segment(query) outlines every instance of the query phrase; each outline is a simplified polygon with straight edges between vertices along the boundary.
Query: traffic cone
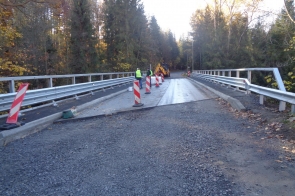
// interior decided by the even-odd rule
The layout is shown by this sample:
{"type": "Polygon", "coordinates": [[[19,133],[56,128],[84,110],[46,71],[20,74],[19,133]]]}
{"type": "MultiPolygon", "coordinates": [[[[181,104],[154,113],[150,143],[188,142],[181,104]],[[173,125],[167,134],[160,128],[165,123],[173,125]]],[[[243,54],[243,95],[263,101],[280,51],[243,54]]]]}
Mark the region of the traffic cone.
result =
{"type": "Polygon", "coordinates": [[[145,104],[141,103],[140,96],[139,81],[137,80],[135,80],[134,83],[134,89],[133,87],[134,91],[135,103],[133,106],[134,107],[139,107],[144,105],[145,104]]]}
{"type": "Polygon", "coordinates": [[[162,80],[163,83],[164,81],[164,76],[165,75],[161,74],[162,80]]]}
{"type": "Polygon", "coordinates": [[[156,87],[159,87],[159,79],[157,74],[156,77],[156,87]]]}
{"type": "Polygon", "coordinates": [[[28,87],[30,85],[27,83],[22,83],[19,88],[15,98],[13,102],[7,119],[6,123],[0,126],[0,130],[6,130],[15,128],[25,124],[26,123],[21,122],[17,122],[19,113],[21,106],[22,103],[28,87]]]}
{"type": "Polygon", "coordinates": [[[150,94],[151,93],[150,90],[150,76],[147,76],[146,79],[146,90],[145,94],[150,94]]]}

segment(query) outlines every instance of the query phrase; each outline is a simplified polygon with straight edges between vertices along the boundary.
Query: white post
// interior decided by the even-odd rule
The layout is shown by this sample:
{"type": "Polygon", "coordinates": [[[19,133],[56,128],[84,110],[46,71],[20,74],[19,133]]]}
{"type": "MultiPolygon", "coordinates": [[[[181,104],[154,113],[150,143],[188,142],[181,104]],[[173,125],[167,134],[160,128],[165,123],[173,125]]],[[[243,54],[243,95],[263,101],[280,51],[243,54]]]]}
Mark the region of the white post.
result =
{"type": "MultiPolygon", "coordinates": [[[[249,82],[251,83],[251,77],[252,79],[251,75],[251,71],[249,69],[248,71],[248,75],[247,73],[248,78],[247,76],[249,82]]],[[[247,90],[246,93],[247,94],[251,94],[251,91],[247,90]]]]}
{"type": "Polygon", "coordinates": [[[264,103],[264,95],[260,95],[259,98],[259,102],[262,106],[264,103]]]}
{"type": "Polygon", "coordinates": [[[286,102],[282,101],[280,101],[279,107],[279,111],[284,111],[286,107],[286,102]]]}
{"type": "MultiPolygon", "coordinates": [[[[236,71],[236,77],[239,78],[240,78],[240,71],[236,71]]],[[[239,87],[236,87],[236,90],[239,90],[239,87]]]]}

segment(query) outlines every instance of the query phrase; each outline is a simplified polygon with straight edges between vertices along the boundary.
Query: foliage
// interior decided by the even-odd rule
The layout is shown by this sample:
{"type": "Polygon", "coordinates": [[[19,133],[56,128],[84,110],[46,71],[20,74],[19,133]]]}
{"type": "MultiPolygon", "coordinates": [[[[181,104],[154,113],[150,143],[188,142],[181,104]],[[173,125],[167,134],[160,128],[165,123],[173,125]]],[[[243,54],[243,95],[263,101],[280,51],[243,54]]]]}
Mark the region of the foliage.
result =
{"type": "Polygon", "coordinates": [[[93,72],[97,70],[98,62],[98,55],[95,47],[96,41],[94,38],[94,30],[92,24],[90,20],[90,5],[88,0],[77,0],[73,1],[73,5],[71,19],[71,32],[70,51],[71,53],[70,60],[71,58],[70,65],[73,74],[77,74],[93,72]]]}
{"type": "MultiPolygon", "coordinates": [[[[285,84],[286,91],[290,92],[294,92],[295,94],[295,68],[293,68],[293,70],[289,72],[288,73],[283,80],[284,86],[285,84]]],[[[273,88],[278,89],[278,85],[276,81],[275,80],[272,75],[267,75],[269,76],[264,77],[265,80],[268,85],[268,86],[273,88]]]]}
{"type": "MultiPolygon", "coordinates": [[[[133,71],[138,67],[145,70],[150,64],[154,66],[160,62],[168,63],[173,68],[185,70],[192,67],[192,63],[195,69],[211,69],[257,67],[279,67],[287,90],[294,92],[295,42],[295,25],[291,19],[295,18],[294,7],[294,1],[285,1],[287,12],[284,8],[274,21],[269,27],[262,16],[255,18],[258,14],[260,0],[240,0],[206,1],[213,2],[202,9],[196,10],[191,19],[192,30],[188,36],[182,38],[177,42],[171,30],[163,31],[159,26],[155,16],[146,17],[142,0],[106,0],[102,1],[92,0],[24,0],[17,1],[1,0],[0,5],[0,76],[39,75],[99,72],[126,71],[133,71]]],[[[273,87],[277,87],[271,76],[261,80],[265,75],[260,73],[253,73],[253,81],[259,84],[267,84],[273,87]]],[[[42,85],[43,81],[38,81],[33,88],[42,85]]],[[[6,87],[1,83],[1,89],[6,87]]]]}

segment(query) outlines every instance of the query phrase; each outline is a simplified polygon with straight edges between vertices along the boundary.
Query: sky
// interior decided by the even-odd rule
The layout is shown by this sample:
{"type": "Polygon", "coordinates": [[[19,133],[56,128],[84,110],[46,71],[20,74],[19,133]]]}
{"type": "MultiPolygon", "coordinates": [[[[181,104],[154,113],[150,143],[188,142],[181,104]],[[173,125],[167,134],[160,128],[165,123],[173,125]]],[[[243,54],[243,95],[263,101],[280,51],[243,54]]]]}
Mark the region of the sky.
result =
{"type": "MultiPolygon", "coordinates": [[[[144,5],[146,16],[150,16],[154,15],[157,20],[158,24],[162,30],[167,31],[169,28],[178,40],[181,36],[188,37],[188,32],[191,31],[190,23],[190,19],[193,13],[198,9],[202,9],[206,5],[206,1],[210,3],[210,0],[143,0],[141,1],[144,5]]],[[[276,12],[280,11],[284,4],[284,0],[263,0],[262,4],[261,2],[262,9],[268,11],[273,10],[276,12]]]]}

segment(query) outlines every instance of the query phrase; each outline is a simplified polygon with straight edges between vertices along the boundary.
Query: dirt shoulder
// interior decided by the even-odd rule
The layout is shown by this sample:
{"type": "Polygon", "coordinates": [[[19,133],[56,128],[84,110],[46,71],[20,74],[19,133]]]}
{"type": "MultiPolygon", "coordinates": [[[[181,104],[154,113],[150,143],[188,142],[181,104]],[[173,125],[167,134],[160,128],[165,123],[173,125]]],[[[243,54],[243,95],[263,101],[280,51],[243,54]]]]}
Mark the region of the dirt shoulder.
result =
{"type": "Polygon", "coordinates": [[[256,99],[256,95],[249,95],[239,99],[248,109],[247,111],[239,112],[230,107],[230,105],[222,99],[218,99],[219,104],[228,112],[232,113],[234,118],[239,119],[248,120],[250,123],[245,123],[241,129],[245,129],[249,131],[236,133],[222,132],[223,147],[225,152],[223,159],[225,162],[218,163],[222,169],[230,177],[245,190],[245,195],[293,195],[293,187],[295,187],[295,182],[286,179],[295,173],[295,169],[294,165],[295,161],[295,142],[294,123],[287,120],[292,118],[289,111],[280,112],[276,109],[277,105],[267,102],[265,106],[257,105],[256,99]],[[278,192],[277,187],[281,187],[278,192]]]}

